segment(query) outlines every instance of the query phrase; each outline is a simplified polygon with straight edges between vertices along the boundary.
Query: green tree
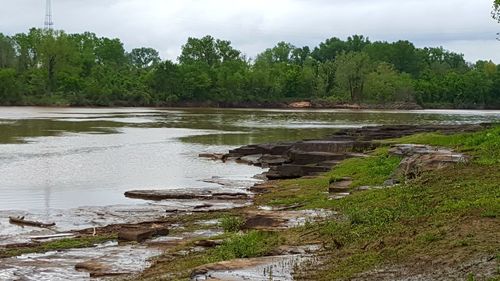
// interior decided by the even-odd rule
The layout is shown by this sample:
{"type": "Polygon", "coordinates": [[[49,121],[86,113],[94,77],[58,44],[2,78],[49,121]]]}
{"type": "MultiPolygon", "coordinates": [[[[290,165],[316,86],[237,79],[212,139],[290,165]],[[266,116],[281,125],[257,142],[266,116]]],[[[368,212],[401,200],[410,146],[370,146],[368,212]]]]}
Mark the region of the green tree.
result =
{"type": "Polygon", "coordinates": [[[328,39],[324,42],[320,43],[320,45],[313,50],[312,56],[319,61],[323,62],[336,59],[336,57],[347,50],[347,44],[339,38],[335,37],[328,39]]]}
{"type": "Polygon", "coordinates": [[[144,48],[136,48],[131,51],[129,55],[132,65],[140,69],[144,69],[152,67],[158,64],[161,60],[160,56],[158,51],[152,48],[146,48],[142,47],[144,48]]]}
{"type": "Polygon", "coordinates": [[[335,86],[335,78],[336,66],[334,61],[326,61],[326,62],[318,64],[316,73],[315,92],[317,97],[322,97],[322,98],[333,95],[333,91],[335,86]]]}
{"type": "Polygon", "coordinates": [[[361,52],[351,52],[342,54],[335,60],[336,67],[335,80],[337,85],[342,92],[348,92],[352,102],[360,102],[363,96],[364,87],[368,73],[371,71],[371,64],[369,56],[365,53],[361,52]]]}
{"type": "Polygon", "coordinates": [[[118,67],[123,66],[127,63],[127,59],[124,47],[122,42],[118,39],[100,38],[96,43],[95,53],[98,63],[103,64],[112,64],[118,67]]]}
{"type": "Polygon", "coordinates": [[[494,0],[493,7],[492,15],[494,19],[495,19],[500,22],[500,0],[494,0]]]}
{"type": "Polygon", "coordinates": [[[13,45],[14,43],[10,37],[4,36],[1,32],[0,34],[0,68],[11,68],[15,67],[16,57],[15,49],[14,49],[13,45]]]}
{"type": "Polygon", "coordinates": [[[413,87],[411,77],[407,74],[400,74],[394,69],[393,65],[386,63],[380,63],[377,67],[375,71],[369,74],[366,79],[365,94],[366,99],[370,101],[384,104],[388,102],[401,101],[410,101],[413,94],[413,87]]]}
{"type": "Polygon", "coordinates": [[[178,61],[182,64],[197,64],[201,63],[205,64],[211,68],[225,61],[241,60],[241,53],[232,47],[230,41],[216,39],[211,36],[206,36],[200,39],[196,38],[189,38],[186,44],[182,46],[182,51],[178,61]]]}
{"type": "Polygon", "coordinates": [[[178,101],[179,97],[181,93],[182,82],[180,73],[178,65],[168,60],[157,65],[150,79],[149,83],[154,93],[154,98],[157,105],[168,105],[169,103],[178,101]]]}
{"type": "Polygon", "coordinates": [[[0,104],[5,105],[16,105],[22,101],[22,97],[20,91],[20,86],[16,76],[16,72],[15,69],[7,68],[0,68],[0,104]]]}

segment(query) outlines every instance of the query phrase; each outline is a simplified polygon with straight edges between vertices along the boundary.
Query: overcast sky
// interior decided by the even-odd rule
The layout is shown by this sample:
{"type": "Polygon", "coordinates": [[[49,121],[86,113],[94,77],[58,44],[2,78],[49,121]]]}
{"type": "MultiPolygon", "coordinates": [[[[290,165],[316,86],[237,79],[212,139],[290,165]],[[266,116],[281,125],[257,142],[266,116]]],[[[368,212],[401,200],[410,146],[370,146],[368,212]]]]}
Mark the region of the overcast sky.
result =
{"type": "MultiPolygon", "coordinates": [[[[496,33],[500,31],[500,25],[490,18],[492,0],[52,0],[55,28],[64,30],[70,33],[91,31],[103,36],[120,38],[128,49],[145,46],[159,50],[163,58],[176,59],[187,37],[199,37],[209,34],[215,37],[232,41],[234,46],[250,57],[280,41],[290,42],[297,46],[315,46],[326,38],[335,37],[345,38],[353,34],[363,34],[374,40],[392,41],[402,39],[410,40],[418,46],[440,46],[464,54],[467,60],[490,59],[500,64],[500,41],[495,41],[496,33]]],[[[43,27],[46,0],[0,0],[0,32],[10,35],[26,31],[31,27],[43,27]]]]}

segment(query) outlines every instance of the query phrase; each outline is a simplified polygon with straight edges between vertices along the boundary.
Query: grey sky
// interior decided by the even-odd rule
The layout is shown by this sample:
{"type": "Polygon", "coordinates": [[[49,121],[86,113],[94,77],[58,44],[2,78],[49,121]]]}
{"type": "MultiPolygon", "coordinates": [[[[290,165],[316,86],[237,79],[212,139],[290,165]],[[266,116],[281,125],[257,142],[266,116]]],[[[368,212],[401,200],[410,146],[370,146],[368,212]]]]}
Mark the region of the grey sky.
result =
{"type": "MultiPolygon", "coordinates": [[[[496,33],[500,31],[500,25],[490,18],[492,0],[270,0],[53,0],[55,27],[71,33],[76,32],[91,31],[103,36],[120,38],[128,49],[144,46],[157,48],[164,58],[176,59],[188,36],[200,37],[209,34],[217,38],[231,40],[235,46],[250,57],[280,41],[287,41],[299,46],[308,45],[313,47],[325,39],[333,36],[344,38],[353,34],[363,34],[374,40],[392,41],[402,39],[413,41],[418,46],[442,46],[448,49],[465,54],[467,60],[490,59],[500,64],[500,41],[495,41],[496,33]]],[[[43,27],[45,0],[0,0],[0,31],[8,35],[26,31],[31,27],[43,27]]]]}

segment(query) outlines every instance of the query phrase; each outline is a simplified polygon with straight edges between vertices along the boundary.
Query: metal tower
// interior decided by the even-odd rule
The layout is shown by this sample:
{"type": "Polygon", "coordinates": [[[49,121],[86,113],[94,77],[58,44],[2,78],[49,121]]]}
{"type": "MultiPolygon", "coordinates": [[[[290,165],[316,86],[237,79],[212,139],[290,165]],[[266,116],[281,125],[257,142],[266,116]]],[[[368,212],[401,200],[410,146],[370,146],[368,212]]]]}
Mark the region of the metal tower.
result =
{"type": "Polygon", "coordinates": [[[46,30],[52,30],[54,25],[53,19],[52,16],[52,7],[51,0],[46,0],[46,12],[44,26],[46,30]]]}

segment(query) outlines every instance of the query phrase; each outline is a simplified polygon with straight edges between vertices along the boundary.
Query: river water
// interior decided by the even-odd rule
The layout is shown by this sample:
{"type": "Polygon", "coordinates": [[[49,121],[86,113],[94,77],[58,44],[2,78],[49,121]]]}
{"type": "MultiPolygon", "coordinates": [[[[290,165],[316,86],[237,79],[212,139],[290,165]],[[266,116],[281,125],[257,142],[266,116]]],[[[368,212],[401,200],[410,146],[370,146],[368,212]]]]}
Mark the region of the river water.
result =
{"type": "Polygon", "coordinates": [[[203,181],[215,177],[226,180],[249,181],[253,175],[263,172],[260,168],[232,163],[219,163],[197,157],[202,152],[225,152],[231,148],[252,143],[322,137],[342,128],[387,124],[445,124],[495,122],[500,122],[500,111],[452,111],[448,110],[398,111],[301,110],[271,110],[249,109],[242,110],[198,109],[114,108],[66,108],[0,107],[0,210],[42,210],[67,209],[86,206],[103,206],[125,204],[136,204],[140,201],[124,198],[123,192],[134,189],[192,188],[217,186],[203,181]]]}

